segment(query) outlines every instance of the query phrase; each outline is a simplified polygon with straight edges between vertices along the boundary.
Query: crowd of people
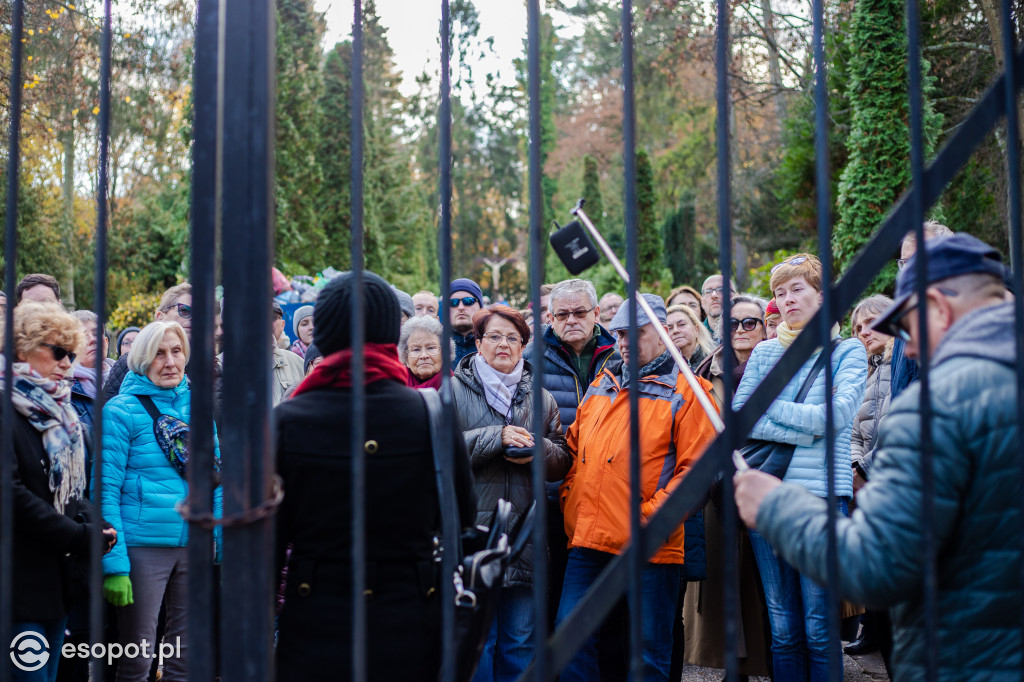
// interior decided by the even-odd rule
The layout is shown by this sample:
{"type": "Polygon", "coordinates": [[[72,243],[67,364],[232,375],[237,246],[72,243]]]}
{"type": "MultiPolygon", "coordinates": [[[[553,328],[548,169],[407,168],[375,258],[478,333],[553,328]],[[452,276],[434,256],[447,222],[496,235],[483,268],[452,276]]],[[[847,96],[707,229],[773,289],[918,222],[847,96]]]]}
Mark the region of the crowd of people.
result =
{"type": "MultiPolygon", "coordinates": [[[[739,410],[818,312],[827,284],[816,256],[800,252],[773,265],[767,301],[718,274],[662,296],[642,292],[646,308],[580,278],[543,286],[540,329],[532,328],[533,312],[486,301],[477,282],[457,278],[440,297],[426,289],[409,296],[370,271],[363,279],[366,491],[366,637],[370,679],[436,680],[441,658],[441,504],[454,503],[463,527],[492,524],[499,499],[510,503],[512,532],[525,528],[536,504],[546,506],[547,547],[528,541],[505,570],[496,612],[474,680],[517,680],[534,657],[537,618],[556,628],[573,612],[605,567],[630,544],[630,390],[638,392],[641,520],[645,524],[662,506],[717,434],[694,389],[720,411],[730,383],[739,410]],[[451,386],[455,500],[446,500],[435,486],[430,414],[418,389],[439,389],[451,386]],[[532,600],[537,562],[547,562],[550,613],[535,615],[532,600]],[[533,498],[533,456],[542,456],[547,499],[533,498]],[[663,327],[688,367],[678,367],[656,328],[663,327]],[[439,312],[446,308],[452,332],[448,346],[439,312]],[[636,314],[635,348],[630,342],[630,316],[636,314]]],[[[745,527],[728,534],[721,495],[713,494],[664,540],[642,571],[643,678],[679,680],[683,664],[725,667],[725,592],[738,597],[739,619],[733,642],[742,675],[769,675],[778,681],[826,680],[831,649],[828,622],[826,502],[832,473],[844,611],[863,615],[863,631],[847,649],[851,655],[879,648],[894,679],[921,679],[925,667],[921,482],[923,462],[916,361],[922,354],[915,288],[917,247],[912,232],[902,247],[895,299],[870,294],[853,308],[850,339],[835,326],[828,341],[788,381],[749,435],[787,457],[781,470],[737,473],[736,504],[745,527]],[[725,583],[725,537],[735,538],[736,584],[725,583]]],[[[86,561],[95,525],[104,538],[102,596],[108,603],[109,639],[125,644],[181,638],[176,655],[162,660],[162,680],[186,679],[188,527],[178,508],[189,497],[190,347],[192,292],[187,282],[167,289],[148,324],[107,335],[92,311],[65,312],[55,278],[34,273],[18,284],[14,313],[14,491],[14,631],[45,635],[52,651],[83,633],[86,561]],[[93,407],[102,389],[102,442],[96,442],[93,407]],[[102,520],[88,500],[102,499],[102,520]]],[[[927,223],[927,331],[932,382],[935,539],[939,552],[939,672],[942,679],[1012,679],[1021,668],[1021,551],[1012,294],[998,253],[972,237],[927,223]]],[[[350,668],[352,593],[351,466],[353,274],[340,273],[287,316],[275,300],[269,348],[277,464],[286,495],[277,515],[277,676],[284,681],[344,677],[350,668]]],[[[604,680],[628,677],[628,598],[575,651],[559,680],[604,680]]],[[[89,674],[54,657],[36,671],[10,667],[16,680],[86,680],[89,674]]],[[[157,666],[142,656],[118,662],[116,680],[147,680],[157,666]]],[[[220,514],[220,447],[216,448],[213,507],[220,514]]],[[[214,397],[219,406],[220,362],[215,362],[214,397]]]]}

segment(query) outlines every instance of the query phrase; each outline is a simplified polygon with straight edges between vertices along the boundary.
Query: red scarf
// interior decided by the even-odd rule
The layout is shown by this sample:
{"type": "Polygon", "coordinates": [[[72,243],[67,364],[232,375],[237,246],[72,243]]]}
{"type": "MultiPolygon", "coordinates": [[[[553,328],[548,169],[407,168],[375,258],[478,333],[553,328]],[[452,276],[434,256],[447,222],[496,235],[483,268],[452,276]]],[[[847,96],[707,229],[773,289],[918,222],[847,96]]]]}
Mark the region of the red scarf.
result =
{"type": "MultiPolygon", "coordinates": [[[[443,375],[440,371],[425,381],[421,381],[412,374],[411,370],[407,370],[407,376],[406,385],[412,388],[433,388],[440,392],[443,375]]],[[[454,376],[451,371],[448,376],[454,376]]]]}
{"type": "MultiPolygon", "coordinates": [[[[301,382],[292,395],[293,398],[303,393],[320,388],[352,388],[352,365],[353,351],[349,348],[325,356],[321,363],[301,382]]],[[[407,368],[398,361],[396,344],[366,343],[364,349],[364,385],[383,380],[393,380],[405,385],[407,376],[407,368]]]]}

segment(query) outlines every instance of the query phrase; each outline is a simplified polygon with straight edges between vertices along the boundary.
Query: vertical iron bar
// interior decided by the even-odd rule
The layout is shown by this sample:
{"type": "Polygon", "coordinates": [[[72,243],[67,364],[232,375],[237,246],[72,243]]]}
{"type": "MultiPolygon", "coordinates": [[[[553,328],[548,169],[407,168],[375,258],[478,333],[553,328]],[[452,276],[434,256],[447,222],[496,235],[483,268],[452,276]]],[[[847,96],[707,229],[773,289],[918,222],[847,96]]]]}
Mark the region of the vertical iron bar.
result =
{"type": "MultiPolygon", "coordinates": [[[[269,275],[273,251],[275,5],[273,0],[250,0],[225,3],[224,23],[232,29],[224,32],[221,206],[223,241],[224,325],[223,428],[221,443],[224,454],[224,515],[244,514],[270,496],[275,465],[270,439],[271,411],[271,291],[269,275]]],[[[222,672],[225,679],[255,681],[273,679],[273,596],[276,585],[272,575],[274,545],[272,520],[267,518],[224,528],[223,607],[221,612],[222,672]]]]}
{"type": "Polygon", "coordinates": [[[7,454],[13,452],[13,421],[12,384],[14,357],[13,316],[14,303],[13,298],[17,282],[16,271],[17,229],[20,159],[20,132],[22,77],[23,0],[13,0],[12,13],[10,91],[10,111],[7,170],[6,220],[4,241],[5,289],[8,298],[4,317],[3,344],[4,369],[2,419],[0,426],[0,520],[0,642],[8,643],[12,640],[12,603],[13,567],[17,557],[13,556],[13,458],[7,454]]]}
{"type": "MultiPolygon", "coordinates": [[[[730,31],[730,6],[728,0],[717,0],[716,56],[717,108],[716,129],[718,178],[719,246],[719,268],[723,285],[721,326],[723,374],[723,403],[721,410],[726,433],[733,434],[734,413],[732,407],[733,386],[732,379],[735,360],[729,323],[732,313],[731,196],[730,87],[728,73],[731,56],[730,31]]],[[[739,532],[736,509],[733,500],[733,478],[728,474],[722,477],[723,510],[723,555],[725,590],[724,594],[726,657],[726,680],[735,680],[738,673],[737,646],[739,614],[738,582],[739,578],[738,553],[739,532]]]]}
{"type": "MultiPolygon", "coordinates": [[[[111,119],[111,93],[110,89],[112,48],[112,21],[110,0],[104,0],[104,14],[102,31],[99,99],[100,114],[98,123],[99,151],[96,205],[97,217],[95,232],[95,292],[94,309],[98,326],[92,331],[96,338],[96,352],[94,358],[96,393],[93,404],[94,468],[103,475],[103,449],[102,412],[104,401],[103,381],[104,343],[104,329],[106,321],[106,288],[109,168],[109,143],[111,119]]],[[[90,539],[89,563],[90,567],[89,582],[92,597],[89,601],[89,639],[91,645],[103,640],[103,617],[105,605],[100,597],[102,578],[102,529],[100,524],[95,524],[90,539]]],[[[91,678],[98,681],[103,680],[103,667],[101,659],[91,658],[89,665],[91,678]]],[[[102,518],[102,496],[96,493],[92,500],[97,518],[102,518]]]]}
{"type": "MultiPolygon", "coordinates": [[[[534,371],[533,412],[534,449],[532,467],[533,497],[536,505],[533,533],[534,547],[547,547],[547,496],[545,487],[544,424],[544,391],[538,389],[544,385],[543,376],[544,362],[543,357],[544,345],[538,334],[542,328],[540,302],[540,287],[544,277],[544,244],[542,234],[543,211],[542,196],[541,132],[540,13],[539,0],[527,0],[528,36],[529,148],[530,261],[531,265],[530,292],[534,331],[531,362],[534,371]]],[[[548,565],[546,552],[534,552],[535,564],[533,592],[535,669],[533,678],[538,682],[545,682],[549,657],[545,644],[548,632],[548,565]]]]}
{"type": "Polygon", "coordinates": [[[827,313],[820,316],[821,353],[825,354],[823,372],[825,384],[825,424],[824,443],[825,447],[828,531],[827,554],[827,580],[826,593],[829,643],[828,674],[830,682],[841,682],[843,676],[839,627],[840,615],[840,599],[838,591],[838,562],[836,528],[838,516],[835,482],[835,455],[834,414],[832,397],[833,385],[831,347],[831,331],[834,315],[831,289],[832,281],[831,227],[832,221],[828,148],[828,103],[827,70],[824,40],[824,0],[813,0],[813,28],[815,79],[815,145],[818,249],[822,270],[822,289],[823,297],[821,309],[827,313]]]}
{"type": "MultiPolygon", "coordinates": [[[[1024,244],[1022,240],[1021,204],[1020,123],[1017,112],[1017,77],[1016,52],[1011,5],[1008,0],[1001,0],[1001,14],[1004,61],[1007,134],[1007,160],[1010,244],[1013,287],[1016,330],[1015,340],[1016,354],[1018,428],[1024,421],[1024,297],[1024,268],[1021,263],[1024,256],[1024,244]]],[[[1024,486],[1024,449],[1019,449],[1019,483],[1024,486]]],[[[1021,518],[1024,518],[1024,495],[1021,499],[1021,518]]],[[[1024,646],[1024,614],[1022,614],[1022,642],[1024,646]]],[[[1024,573],[1020,583],[1024,586],[1024,573]]]]}
{"type": "MultiPolygon", "coordinates": [[[[438,124],[439,132],[439,151],[438,162],[440,211],[438,231],[438,247],[440,262],[440,298],[439,313],[442,324],[442,349],[449,349],[452,342],[449,287],[452,280],[451,255],[452,180],[451,175],[451,97],[450,74],[451,24],[449,0],[441,0],[440,38],[441,44],[440,84],[438,124]]],[[[440,679],[444,682],[455,682],[457,670],[455,656],[455,592],[452,578],[458,561],[457,550],[460,546],[457,536],[461,529],[454,527],[443,529],[444,544],[441,579],[443,655],[440,679]]],[[[462,437],[456,431],[451,382],[451,356],[445,350],[442,354],[442,374],[441,395],[444,424],[448,427],[442,431],[441,443],[453,459],[449,470],[455,471],[454,452],[451,442],[452,437],[462,437]]],[[[447,501],[439,500],[442,505],[447,501]]]]}
{"type": "MultiPolygon", "coordinates": [[[[214,292],[217,244],[219,183],[218,166],[220,137],[218,107],[222,101],[219,96],[220,13],[223,3],[219,0],[202,0],[198,3],[193,78],[193,119],[190,281],[192,285],[193,317],[191,331],[191,403],[190,448],[192,463],[189,483],[191,511],[196,514],[212,511],[212,481],[209,473],[212,469],[214,452],[213,390],[215,354],[214,329],[214,292]]],[[[197,524],[190,524],[189,561],[189,600],[188,607],[189,677],[196,682],[215,679],[214,627],[211,607],[214,603],[214,573],[208,568],[212,562],[212,531],[197,524]]]]}
{"type": "MultiPolygon", "coordinates": [[[[926,679],[937,680],[938,643],[937,576],[936,540],[933,521],[935,486],[931,424],[930,375],[926,312],[927,256],[923,223],[925,210],[922,71],[920,53],[920,24],[918,0],[908,0],[907,8],[909,116],[912,183],[916,191],[912,194],[911,219],[916,231],[916,258],[919,325],[918,330],[918,347],[920,362],[920,403],[922,470],[922,522],[925,568],[923,585],[926,657],[926,679]]],[[[1011,100],[1007,109],[1014,108],[1011,100]]],[[[1007,62],[1013,61],[1011,52],[1007,62]]]]}
{"type": "Polygon", "coordinates": [[[636,183],[635,99],[634,90],[632,0],[623,0],[621,17],[622,49],[624,168],[625,225],[627,241],[627,266],[629,277],[627,288],[627,299],[629,318],[628,343],[630,351],[626,365],[629,376],[628,389],[630,416],[630,542],[628,549],[631,558],[629,578],[630,648],[630,663],[631,679],[643,681],[642,576],[646,561],[641,545],[640,433],[639,428],[638,374],[642,366],[638,357],[638,318],[639,308],[636,302],[640,289],[638,255],[638,229],[636,183]]]}
{"type": "Polygon", "coordinates": [[[365,331],[363,291],[363,234],[364,230],[363,177],[363,25],[361,0],[354,0],[351,89],[351,166],[350,170],[351,266],[353,281],[351,320],[352,374],[352,410],[350,442],[352,462],[352,593],[352,679],[358,682],[367,679],[366,603],[363,593],[366,580],[365,487],[365,428],[364,345],[365,331]]]}

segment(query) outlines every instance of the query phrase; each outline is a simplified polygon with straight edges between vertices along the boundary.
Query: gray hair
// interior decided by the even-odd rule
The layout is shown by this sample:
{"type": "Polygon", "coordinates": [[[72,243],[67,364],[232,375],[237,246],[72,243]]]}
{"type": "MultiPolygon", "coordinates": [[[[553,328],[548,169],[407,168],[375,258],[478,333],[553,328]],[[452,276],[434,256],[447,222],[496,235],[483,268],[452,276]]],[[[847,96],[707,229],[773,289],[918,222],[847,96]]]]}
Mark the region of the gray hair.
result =
{"type": "Polygon", "coordinates": [[[731,298],[731,305],[734,306],[737,304],[742,303],[755,305],[759,308],[762,321],[765,317],[768,301],[761,297],[751,294],[741,294],[731,298]]]}
{"type": "MultiPolygon", "coordinates": [[[[87,336],[87,343],[89,337],[95,338],[97,323],[98,318],[96,314],[89,310],[77,310],[70,313],[71,316],[78,320],[87,336]]],[[[102,333],[106,336],[107,331],[105,328],[102,333]]]]}
{"type": "MultiPolygon", "coordinates": [[[[408,341],[412,334],[422,331],[436,336],[440,345],[443,335],[443,326],[438,318],[426,315],[410,317],[402,326],[399,340],[397,345],[399,358],[406,365],[408,358],[408,341]]],[[[450,339],[450,357],[453,361],[455,357],[455,346],[454,339],[450,339]]]]}
{"type": "Polygon", "coordinates": [[[887,310],[893,303],[893,299],[883,294],[875,294],[862,299],[855,307],[851,316],[851,322],[854,326],[859,316],[866,314],[880,314],[887,310]]]}
{"type": "Polygon", "coordinates": [[[150,323],[143,328],[132,345],[127,360],[128,368],[134,373],[145,376],[153,361],[166,332],[170,331],[177,335],[181,343],[186,364],[190,356],[190,345],[184,329],[176,322],[159,320],[150,323]]]}
{"type": "Polygon", "coordinates": [[[549,304],[549,308],[553,309],[556,300],[573,295],[584,294],[587,298],[591,307],[598,306],[598,298],[595,286],[591,281],[580,279],[569,279],[557,283],[552,289],[550,293],[549,304]]]}
{"type": "MultiPolygon", "coordinates": [[[[953,230],[947,226],[934,220],[928,220],[923,225],[923,230],[925,234],[925,239],[954,236],[953,230]]],[[[916,244],[916,231],[912,229],[905,236],[901,244],[916,244]]]]}

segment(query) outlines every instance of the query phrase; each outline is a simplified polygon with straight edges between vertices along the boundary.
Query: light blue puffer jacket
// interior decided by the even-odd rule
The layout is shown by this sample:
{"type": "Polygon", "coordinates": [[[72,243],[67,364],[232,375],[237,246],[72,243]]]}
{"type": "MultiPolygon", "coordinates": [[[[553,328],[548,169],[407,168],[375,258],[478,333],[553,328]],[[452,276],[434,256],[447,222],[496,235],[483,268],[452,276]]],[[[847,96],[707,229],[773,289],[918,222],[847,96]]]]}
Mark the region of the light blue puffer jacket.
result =
{"type": "MultiPolygon", "coordinates": [[[[173,467],[156,440],[153,420],[136,396],[149,394],[160,412],[190,424],[190,391],[187,377],[175,388],[159,388],[146,377],[128,371],[118,394],[103,406],[103,452],[104,464],[102,481],[98,481],[94,471],[93,490],[101,490],[104,517],[117,529],[119,540],[111,552],[103,557],[103,575],[129,575],[130,565],[126,549],[130,546],[165,547],[184,547],[188,541],[187,524],[174,507],[188,496],[188,483],[173,467]]],[[[219,512],[222,502],[220,487],[215,490],[214,509],[219,512]]],[[[219,457],[219,447],[215,437],[215,448],[219,457]]]]}
{"type": "MultiPolygon", "coordinates": [[[[827,497],[827,484],[825,454],[825,376],[823,370],[816,378],[805,400],[798,404],[794,400],[817,357],[817,353],[808,359],[753,428],[750,438],[795,444],[795,450],[784,480],[801,485],[816,496],[827,497]]],[[[857,339],[846,339],[839,344],[832,355],[835,477],[836,494],[841,497],[852,497],[851,440],[852,424],[864,396],[867,374],[867,357],[863,344],[857,339]]],[[[759,343],[753,350],[733,402],[735,410],[742,406],[786,350],[776,338],[759,343]]]]}

